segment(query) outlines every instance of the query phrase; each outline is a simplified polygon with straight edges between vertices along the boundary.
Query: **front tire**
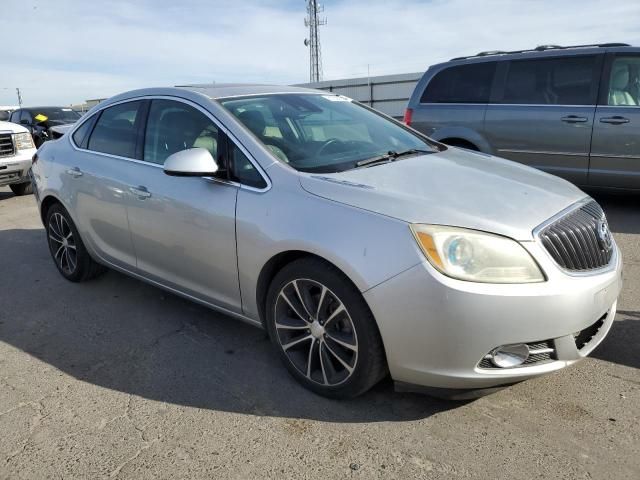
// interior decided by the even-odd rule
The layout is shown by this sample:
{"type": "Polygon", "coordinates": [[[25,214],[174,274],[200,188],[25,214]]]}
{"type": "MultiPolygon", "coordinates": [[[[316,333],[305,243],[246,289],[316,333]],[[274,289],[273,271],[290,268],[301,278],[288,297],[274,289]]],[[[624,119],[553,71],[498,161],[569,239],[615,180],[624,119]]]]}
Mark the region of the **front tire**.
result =
{"type": "Polygon", "coordinates": [[[361,294],[341,272],[327,263],[314,259],[308,258],[295,261],[283,268],[274,278],[267,294],[266,323],[270,338],[289,372],[305,387],[321,395],[332,398],[350,398],[365,393],[386,375],[387,371],[384,349],[375,320],[361,294]]]}
{"type": "Polygon", "coordinates": [[[52,258],[59,271],[65,279],[74,282],[82,282],[93,278],[105,271],[104,267],[93,260],[84,245],[75,225],[67,211],[59,204],[55,204],[46,212],[46,227],[47,239],[52,258]]]}
{"type": "Polygon", "coordinates": [[[32,182],[22,182],[24,183],[12,184],[11,183],[10,188],[14,194],[14,195],[19,196],[21,196],[34,193],[33,192],[33,187],[31,183],[32,182]]]}

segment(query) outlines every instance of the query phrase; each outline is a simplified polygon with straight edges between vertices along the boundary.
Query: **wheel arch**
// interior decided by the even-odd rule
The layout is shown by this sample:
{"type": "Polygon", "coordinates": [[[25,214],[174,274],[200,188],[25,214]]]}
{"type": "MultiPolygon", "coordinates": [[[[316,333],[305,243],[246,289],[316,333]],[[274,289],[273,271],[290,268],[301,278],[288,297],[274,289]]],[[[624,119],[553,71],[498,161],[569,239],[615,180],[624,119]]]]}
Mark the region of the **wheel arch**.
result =
{"type": "Polygon", "coordinates": [[[438,128],[431,136],[433,139],[443,143],[451,142],[461,144],[466,144],[474,146],[476,150],[485,153],[491,154],[492,150],[491,146],[484,136],[475,130],[466,127],[454,126],[438,128]]]}
{"type": "Polygon", "coordinates": [[[61,204],[64,208],[68,210],[62,201],[58,198],[51,194],[47,194],[42,200],[40,204],[40,218],[44,226],[46,222],[46,215],[48,211],[53,205],[57,203],[61,204]]]}
{"type": "Polygon", "coordinates": [[[350,282],[358,292],[360,290],[352,279],[336,264],[317,254],[308,251],[300,250],[287,250],[274,255],[265,263],[260,271],[256,285],[256,303],[258,310],[260,322],[265,326],[265,317],[267,295],[270,285],[273,279],[277,274],[281,270],[287,265],[297,260],[304,258],[311,258],[327,264],[334,268],[350,282]]]}

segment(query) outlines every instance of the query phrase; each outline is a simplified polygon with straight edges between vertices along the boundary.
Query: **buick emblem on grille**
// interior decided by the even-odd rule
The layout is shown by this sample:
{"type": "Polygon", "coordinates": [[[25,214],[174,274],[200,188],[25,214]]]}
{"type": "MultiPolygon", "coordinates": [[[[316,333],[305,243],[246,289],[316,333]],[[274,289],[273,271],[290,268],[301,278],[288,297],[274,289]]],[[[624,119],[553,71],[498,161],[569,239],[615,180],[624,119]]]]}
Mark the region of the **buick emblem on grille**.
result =
{"type": "Polygon", "coordinates": [[[606,220],[603,219],[598,221],[597,228],[597,233],[599,242],[602,249],[608,252],[612,249],[613,243],[611,233],[607,224],[606,220]]]}

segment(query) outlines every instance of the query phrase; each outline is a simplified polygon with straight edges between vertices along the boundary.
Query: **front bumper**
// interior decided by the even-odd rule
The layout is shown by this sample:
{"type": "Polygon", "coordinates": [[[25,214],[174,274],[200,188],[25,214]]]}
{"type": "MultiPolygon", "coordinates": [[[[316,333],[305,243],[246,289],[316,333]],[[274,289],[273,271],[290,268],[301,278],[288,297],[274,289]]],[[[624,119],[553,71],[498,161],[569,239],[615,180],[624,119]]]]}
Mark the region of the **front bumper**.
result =
{"type": "Polygon", "coordinates": [[[512,285],[482,284],[456,280],[440,274],[426,261],[367,291],[364,295],[377,320],[385,348],[390,372],[394,381],[406,384],[451,389],[477,389],[509,384],[563,368],[585,357],[599,344],[609,331],[615,315],[617,298],[622,284],[622,261],[617,245],[608,267],[592,275],[571,275],[559,270],[538,242],[526,242],[522,244],[532,254],[546,273],[548,280],[541,283],[512,285]],[[487,354],[500,345],[520,343],[535,343],[548,341],[555,351],[549,360],[511,368],[482,368],[479,364],[487,354]],[[595,325],[599,327],[584,346],[573,335],[595,325]]]}
{"type": "Polygon", "coordinates": [[[32,158],[37,150],[35,149],[19,150],[16,155],[5,157],[0,157],[0,186],[26,182],[29,182],[28,172],[32,162],[32,158]]]}

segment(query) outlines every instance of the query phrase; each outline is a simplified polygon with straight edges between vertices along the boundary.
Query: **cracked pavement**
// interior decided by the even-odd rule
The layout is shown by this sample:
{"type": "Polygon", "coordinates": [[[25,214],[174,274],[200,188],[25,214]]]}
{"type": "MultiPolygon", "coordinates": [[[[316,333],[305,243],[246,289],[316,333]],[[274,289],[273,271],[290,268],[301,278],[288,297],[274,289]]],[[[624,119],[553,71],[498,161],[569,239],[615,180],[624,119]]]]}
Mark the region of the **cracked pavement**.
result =
{"type": "Polygon", "coordinates": [[[636,196],[596,196],[604,207],[625,261],[625,284],[612,332],[591,358],[555,374],[519,384],[487,397],[468,403],[446,402],[419,395],[394,393],[388,380],[358,399],[341,403],[320,398],[298,386],[279,363],[262,331],[112,271],[84,285],[63,281],[50,259],[33,197],[14,197],[7,188],[0,188],[0,437],[0,479],[81,478],[398,478],[493,478],[640,479],[640,210],[636,196]]]}

